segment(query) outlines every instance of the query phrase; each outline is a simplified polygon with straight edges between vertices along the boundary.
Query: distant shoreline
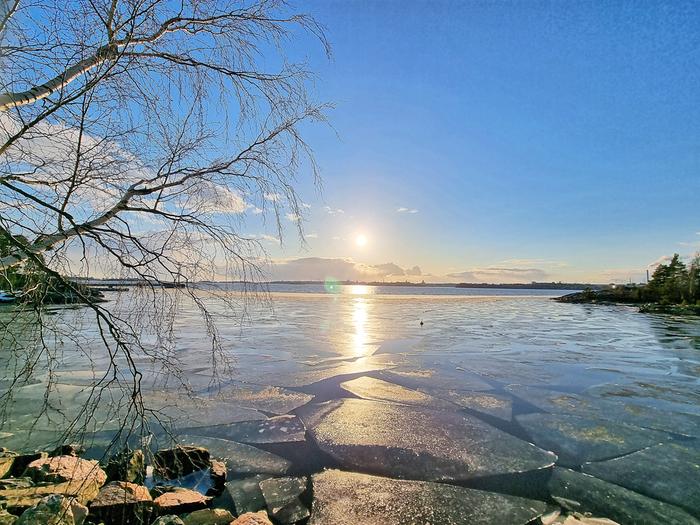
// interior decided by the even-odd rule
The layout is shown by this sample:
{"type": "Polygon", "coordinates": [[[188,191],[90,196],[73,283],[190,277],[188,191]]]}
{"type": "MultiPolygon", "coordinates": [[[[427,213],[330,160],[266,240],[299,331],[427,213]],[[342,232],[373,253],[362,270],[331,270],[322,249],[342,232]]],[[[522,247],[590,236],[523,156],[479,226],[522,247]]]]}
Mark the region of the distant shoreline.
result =
{"type": "MultiPolygon", "coordinates": [[[[334,281],[337,285],[354,286],[415,287],[427,287],[482,289],[522,289],[545,290],[600,290],[605,288],[609,285],[578,283],[546,282],[516,283],[434,283],[399,281],[388,282],[376,281],[349,281],[334,281]]],[[[190,283],[192,285],[225,285],[230,284],[255,286],[276,285],[290,285],[294,286],[315,285],[325,285],[326,281],[316,280],[277,280],[271,281],[250,282],[242,281],[201,281],[190,283]]],[[[147,284],[147,282],[133,279],[111,279],[83,278],[76,281],[89,286],[139,286],[147,284]]],[[[186,285],[178,283],[158,283],[159,286],[174,287],[186,285]]]]}

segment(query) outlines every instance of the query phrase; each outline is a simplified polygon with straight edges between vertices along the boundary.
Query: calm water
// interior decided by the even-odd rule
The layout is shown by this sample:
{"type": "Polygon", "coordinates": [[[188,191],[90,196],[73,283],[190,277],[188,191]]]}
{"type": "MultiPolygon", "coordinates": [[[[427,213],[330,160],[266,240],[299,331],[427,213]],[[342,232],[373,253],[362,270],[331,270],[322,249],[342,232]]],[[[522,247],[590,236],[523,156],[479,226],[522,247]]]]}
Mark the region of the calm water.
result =
{"type": "MultiPolygon", "coordinates": [[[[228,317],[218,325],[221,348],[233,365],[233,372],[212,380],[218,370],[211,365],[212,348],[198,310],[190,301],[179,304],[175,320],[176,343],[171,351],[195,397],[183,396],[180,383],[167,378],[146,354],[135,359],[145,372],[145,398],[175,420],[175,426],[192,436],[237,437],[225,428],[240,421],[258,421],[285,414],[300,416],[308,431],[300,440],[272,437],[256,446],[292,461],[287,473],[312,474],[326,467],[399,478],[443,481],[551,501],[545,478],[524,482],[522,473],[541,469],[507,463],[507,452],[492,450],[494,443],[512,438],[558,454],[557,465],[587,472],[602,464],[605,471],[594,475],[677,506],[673,492],[637,485],[646,468],[660,472],[641,458],[636,473],[617,477],[609,462],[668,442],[693,448],[700,433],[700,319],[641,314],[629,307],[561,304],[550,299],[564,291],[344,286],[329,292],[322,286],[272,286],[255,301],[244,301],[238,291],[218,292],[231,303],[209,302],[212,310],[228,317]],[[453,413],[483,425],[478,459],[468,455],[475,443],[446,445],[433,439],[453,413]],[[448,468],[442,458],[459,457],[478,474],[461,475],[448,468]],[[377,448],[406,452],[424,460],[383,459],[377,448]],[[405,435],[421,428],[433,428],[425,438],[407,444],[405,435]],[[319,417],[329,406],[344,417],[319,417]],[[363,446],[373,449],[373,463],[366,464],[363,446]],[[372,429],[385,420],[386,429],[372,429]]],[[[75,350],[75,343],[66,338],[54,343],[61,356],[61,366],[53,373],[58,385],[53,394],[68,415],[82,398],[84,387],[105,370],[108,360],[98,352],[91,361],[75,350]]],[[[42,384],[15,389],[19,403],[4,442],[5,446],[29,445],[49,438],[57,423],[39,422],[35,439],[25,440],[33,409],[42,384]]],[[[76,337],[96,343],[96,331],[79,310],[57,310],[55,320],[72,328],[76,337]]],[[[698,472],[677,475],[681,487],[697,481],[698,472]]],[[[130,310],[129,292],[114,303],[127,314],[130,310]]],[[[544,459],[541,466],[549,475],[552,465],[544,459]]],[[[141,311],[138,318],[156,323],[141,311]]]]}

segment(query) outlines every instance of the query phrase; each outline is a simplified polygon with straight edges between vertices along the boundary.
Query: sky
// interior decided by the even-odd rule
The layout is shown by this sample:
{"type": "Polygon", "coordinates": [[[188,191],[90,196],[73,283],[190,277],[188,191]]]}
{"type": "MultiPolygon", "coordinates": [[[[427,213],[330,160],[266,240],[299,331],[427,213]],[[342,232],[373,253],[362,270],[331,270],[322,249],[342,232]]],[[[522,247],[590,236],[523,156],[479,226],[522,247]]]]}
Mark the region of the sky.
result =
{"type": "Polygon", "coordinates": [[[304,203],[305,242],[300,242],[291,216],[280,245],[273,230],[248,225],[263,241],[274,263],[271,277],[279,279],[353,279],[502,282],[556,281],[581,282],[643,281],[646,268],[676,252],[687,257],[700,249],[700,31],[700,4],[679,2],[504,2],[319,0],[294,4],[324,25],[334,53],[329,61],[318,43],[303,36],[290,44],[290,55],[306,58],[318,77],[314,89],[317,99],[335,104],[329,115],[331,126],[310,127],[306,133],[322,171],[322,190],[305,180],[298,186],[304,203]]]}

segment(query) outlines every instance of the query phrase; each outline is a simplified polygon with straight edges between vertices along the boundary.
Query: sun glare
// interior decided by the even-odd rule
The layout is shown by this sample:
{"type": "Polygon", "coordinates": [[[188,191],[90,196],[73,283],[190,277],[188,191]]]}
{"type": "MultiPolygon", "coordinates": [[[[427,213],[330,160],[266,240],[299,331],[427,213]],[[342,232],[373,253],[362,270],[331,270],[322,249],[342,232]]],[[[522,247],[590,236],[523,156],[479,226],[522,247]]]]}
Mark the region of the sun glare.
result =
{"type": "Polygon", "coordinates": [[[364,234],[360,234],[356,236],[355,242],[358,247],[364,247],[367,243],[368,239],[367,238],[364,234]]]}

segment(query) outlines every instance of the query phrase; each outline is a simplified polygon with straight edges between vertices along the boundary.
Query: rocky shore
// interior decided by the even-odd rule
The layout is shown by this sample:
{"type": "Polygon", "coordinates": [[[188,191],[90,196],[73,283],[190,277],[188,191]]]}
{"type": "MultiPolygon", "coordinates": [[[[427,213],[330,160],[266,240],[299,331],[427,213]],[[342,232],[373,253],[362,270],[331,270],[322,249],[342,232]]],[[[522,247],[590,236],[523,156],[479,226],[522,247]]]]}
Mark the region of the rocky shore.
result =
{"type": "Polygon", "coordinates": [[[608,288],[601,290],[586,290],[554,298],[557,302],[577,304],[592,304],[613,305],[617,304],[637,306],[642,313],[659,313],[677,315],[693,315],[700,316],[700,305],[682,304],[667,304],[651,302],[635,287],[620,286],[616,288],[608,288]]]}
{"type": "MultiPolygon", "coordinates": [[[[20,454],[4,449],[0,449],[0,525],[257,525],[326,524],[330,525],[419,523],[448,524],[474,523],[474,516],[483,515],[476,523],[490,523],[489,508],[505,511],[519,524],[556,525],[616,525],[614,521],[579,513],[574,510],[515,497],[429,482],[400,480],[330,469],[310,476],[291,476],[277,477],[262,473],[237,472],[228,465],[241,465],[237,458],[215,459],[208,449],[199,446],[181,445],[157,451],[148,462],[143,451],[126,449],[101,462],[80,457],[84,450],[78,445],[65,445],[49,453],[20,454]],[[424,515],[428,508],[431,516],[424,515]]],[[[220,453],[226,440],[208,439],[220,453]]]]}

